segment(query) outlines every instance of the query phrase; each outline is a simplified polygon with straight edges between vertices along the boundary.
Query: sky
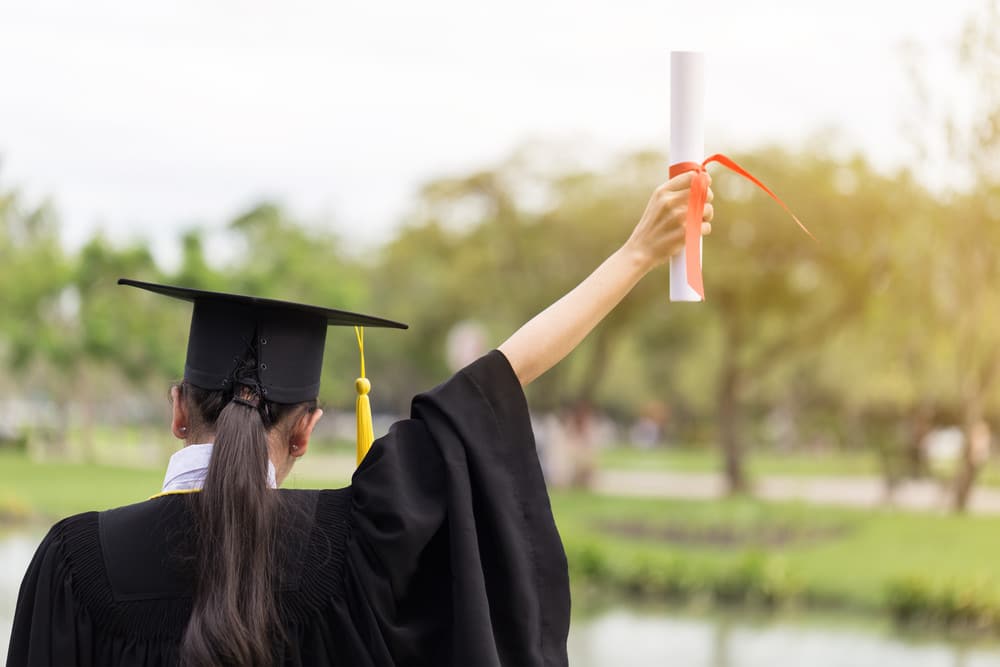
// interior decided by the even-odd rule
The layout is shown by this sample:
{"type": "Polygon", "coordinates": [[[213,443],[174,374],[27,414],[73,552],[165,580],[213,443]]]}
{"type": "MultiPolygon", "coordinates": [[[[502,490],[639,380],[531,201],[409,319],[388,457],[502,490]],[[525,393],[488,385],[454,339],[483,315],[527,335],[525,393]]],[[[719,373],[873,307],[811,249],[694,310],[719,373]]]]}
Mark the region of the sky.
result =
{"type": "Polygon", "coordinates": [[[799,148],[821,133],[829,133],[831,151],[864,153],[880,168],[891,170],[911,157],[912,146],[903,130],[909,97],[900,44],[914,42],[934,61],[944,57],[978,0],[837,0],[719,0],[689,3],[659,0],[354,1],[174,0],[160,3],[95,0],[0,0],[0,187],[18,187],[33,201],[51,199],[62,220],[64,242],[73,249],[100,229],[114,240],[149,239],[161,264],[176,262],[179,232],[197,226],[217,229],[260,199],[278,200],[297,216],[369,246],[386,240],[401,223],[421,182],[494,164],[528,141],[551,142],[571,154],[598,160],[640,148],[667,149],[669,138],[669,52],[682,48],[707,52],[706,150],[732,152],[771,142],[799,148]]]}

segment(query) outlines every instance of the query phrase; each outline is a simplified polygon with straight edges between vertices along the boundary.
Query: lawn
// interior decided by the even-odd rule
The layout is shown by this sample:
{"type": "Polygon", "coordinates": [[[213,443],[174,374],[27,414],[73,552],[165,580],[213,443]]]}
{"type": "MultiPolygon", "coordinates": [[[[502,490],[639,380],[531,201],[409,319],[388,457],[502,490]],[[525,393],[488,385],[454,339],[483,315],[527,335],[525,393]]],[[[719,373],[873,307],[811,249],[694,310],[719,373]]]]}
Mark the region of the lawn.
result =
{"type": "MultiPolygon", "coordinates": [[[[575,584],[587,583],[656,599],[706,597],[723,602],[777,604],[793,603],[889,610],[900,616],[926,616],[949,622],[956,620],[1000,630],[1000,518],[824,507],[737,499],[712,502],[608,497],[582,493],[554,492],[550,499],[566,548],[575,584]]],[[[24,456],[0,453],[0,508],[15,508],[47,520],[89,509],[101,509],[142,500],[159,490],[163,471],[98,465],[30,462],[24,456]]],[[[345,479],[317,480],[295,478],[293,485],[301,488],[343,486],[345,479]]]]}
{"type": "MultiPolygon", "coordinates": [[[[101,510],[141,501],[158,492],[162,486],[164,470],[160,468],[114,466],[76,463],[34,462],[20,454],[0,451],[0,516],[7,509],[8,513],[28,514],[47,519],[53,519],[88,510],[101,510]]],[[[314,480],[293,475],[288,486],[295,488],[319,488],[344,485],[347,480],[314,480]]]]}
{"type": "Polygon", "coordinates": [[[691,594],[710,593],[719,588],[735,597],[797,598],[847,606],[879,607],[891,602],[887,597],[903,585],[922,586],[928,593],[973,590],[983,600],[1000,602],[1000,573],[996,564],[1000,549],[1000,517],[938,515],[884,510],[871,511],[736,499],[715,502],[601,497],[592,495],[555,493],[552,497],[553,509],[573,567],[582,575],[614,580],[630,588],[691,594]]]}

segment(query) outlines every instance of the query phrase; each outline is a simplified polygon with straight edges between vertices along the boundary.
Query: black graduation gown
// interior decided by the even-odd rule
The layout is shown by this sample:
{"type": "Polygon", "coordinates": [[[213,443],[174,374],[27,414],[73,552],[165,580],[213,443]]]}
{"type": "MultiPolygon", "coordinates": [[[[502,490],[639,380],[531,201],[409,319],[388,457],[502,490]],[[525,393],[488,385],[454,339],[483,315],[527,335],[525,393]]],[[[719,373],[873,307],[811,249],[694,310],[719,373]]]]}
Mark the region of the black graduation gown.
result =
{"type": "MultiPolygon", "coordinates": [[[[299,512],[283,538],[279,608],[289,641],[282,647],[283,665],[388,666],[395,665],[474,666],[565,666],[570,605],[567,566],[538,463],[524,394],[504,355],[494,350],[433,390],[414,399],[410,418],[398,423],[374,445],[347,488],[327,491],[280,491],[299,512]]],[[[178,660],[178,646],[191,609],[191,575],[179,555],[189,543],[190,516],[185,495],[169,495],[119,509],[75,515],[56,524],[41,543],[20,589],[8,659],[8,665],[175,665],[178,660]]]]}

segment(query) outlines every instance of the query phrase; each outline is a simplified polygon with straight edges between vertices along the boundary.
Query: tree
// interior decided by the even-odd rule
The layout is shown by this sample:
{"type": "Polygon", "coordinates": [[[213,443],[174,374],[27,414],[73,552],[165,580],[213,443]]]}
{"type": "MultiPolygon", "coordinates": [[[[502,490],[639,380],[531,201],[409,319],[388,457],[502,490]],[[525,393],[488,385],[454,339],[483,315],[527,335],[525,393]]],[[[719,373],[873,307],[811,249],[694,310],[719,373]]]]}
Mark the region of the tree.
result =
{"type": "Polygon", "coordinates": [[[27,370],[33,362],[50,363],[59,367],[71,362],[76,350],[66,330],[73,316],[72,305],[65,300],[64,293],[70,283],[72,267],[59,245],[57,220],[51,208],[46,204],[34,207],[27,205],[17,190],[0,191],[0,311],[4,315],[0,324],[0,337],[3,341],[7,366],[16,372],[27,370]]]}
{"type": "Polygon", "coordinates": [[[792,154],[773,149],[738,158],[750,171],[785,194],[788,203],[819,239],[813,244],[777,206],[736,178],[719,174],[713,184],[718,195],[716,232],[706,245],[706,314],[715,320],[719,334],[715,391],[717,420],[727,482],[732,492],[746,492],[748,485],[743,458],[745,445],[741,415],[745,412],[747,399],[766,400],[767,380],[779,368],[797,365],[808,369],[823,352],[823,342],[863,314],[873,287],[887,271],[899,210],[906,207],[912,189],[878,174],[859,157],[843,164],[814,152],[792,154]]]}
{"type": "Polygon", "coordinates": [[[1000,300],[995,289],[999,269],[993,250],[998,242],[1000,182],[997,169],[1000,164],[1000,10],[997,0],[988,0],[967,21],[954,49],[956,56],[950,81],[957,87],[958,96],[932,96],[919,50],[909,52],[918,112],[915,124],[924,131],[916,133],[915,141],[926,167],[957,171],[972,185],[966,189],[949,182],[950,191],[942,197],[939,234],[926,242],[914,272],[925,288],[925,326],[928,358],[942,356],[950,361],[951,371],[936,379],[946,382],[959,407],[960,421],[966,438],[954,489],[954,507],[960,511],[966,508],[977,474],[985,458],[977,444],[990,439],[987,415],[990,404],[995,405],[1000,377],[1000,300]]]}

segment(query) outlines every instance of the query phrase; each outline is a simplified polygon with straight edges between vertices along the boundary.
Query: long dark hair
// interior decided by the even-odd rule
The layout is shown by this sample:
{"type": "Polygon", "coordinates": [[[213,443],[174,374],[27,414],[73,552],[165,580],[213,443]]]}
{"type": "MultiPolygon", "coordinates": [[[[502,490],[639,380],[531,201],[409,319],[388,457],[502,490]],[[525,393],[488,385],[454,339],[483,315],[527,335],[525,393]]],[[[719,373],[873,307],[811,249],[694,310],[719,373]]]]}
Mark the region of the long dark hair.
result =
{"type": "Polygon", "coordinates": [[[315,401],[291,405],[265,401],[257,389],[236,385],[231,390],[208,391],[184,382],[179,387],[187,410],[190,434],[203,440],[214,433],[214,444],[207,475],[200,493],[189,495],[194,521],[195,551],[194,555],[195,587],[192,612],[180,648],[181,664],[187,667],[234,665],[253,667],[275,664],[275,647],[284,636],[277,612],[277,531],[281,506],[280,495],[268,489],[268,432],[277,425],[295,421],[289,417],[316,409],[315,401]]]}

